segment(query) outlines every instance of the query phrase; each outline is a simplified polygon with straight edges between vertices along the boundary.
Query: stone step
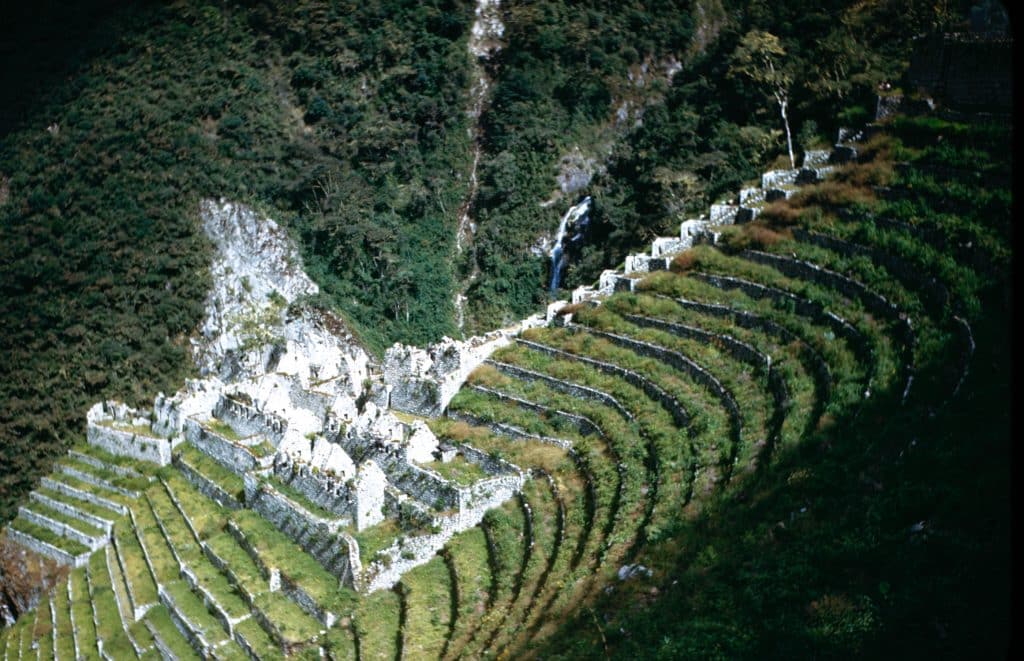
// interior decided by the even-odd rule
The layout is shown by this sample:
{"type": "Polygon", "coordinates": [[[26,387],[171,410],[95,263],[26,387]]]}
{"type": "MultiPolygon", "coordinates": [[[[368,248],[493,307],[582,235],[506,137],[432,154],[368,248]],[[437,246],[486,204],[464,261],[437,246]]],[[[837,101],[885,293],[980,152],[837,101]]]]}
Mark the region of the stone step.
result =
{"type": "Polygon", "coordinates": [[[77,567],[83,566],[88,559],[90,552],[90,548],[74,539],[57,534],[49,528],[41,526],[20,516],[14,519],[7,528],[7,533],[13,541],[35,552],[50,558],[61,564],[77,567]]]}
{"type": "Polygon", "coordinates": [[[86,501],[76,499],[58,491],[46,488],[41,488],[29,493],[30,500],[40,503],[95,527],[100,528],[108,532],[118,517],[113,511],[86,501]]]}
{"type": "Polygon", "coordinates": [[[55,473],[50,476],[46,476],[41,479],[41,483],[44,487],[67,495],[73,498],[86,501],[108,509],[117,514],[127,514],[127,508],[120,494],[99,488],[95,485],[78,479],[71,475],[64,473],[55,473]]]}
{"type": "Polygon", "coordinates": [[[106,544],[108,537],[108,531],[85,522],[50,507],[38,501],[32,500],[28,504],[19,507],[19,516],[37,525],[48,529],[59,535],[76,541],[92,550],[96,550],[106,544]]]}
{"type": "Polygon", "coordinates": [[[154,641],[155,645],[164,659],[201,659],[199,655],[171,617],[167,607],[162,604],[148,612],[145,621],[146,627],[154,641]]]}
{"type": "Polygon", "coordinates": [[[57,466],[59,472],[69,475],[81,481],[91,484],[107,491],[113,492],[132,499],[137,498],[139,494],[138,490],[124,488],[97,474],[96,469],[88,464],[72,463],[74,460],[62,459],[57,466]]]}

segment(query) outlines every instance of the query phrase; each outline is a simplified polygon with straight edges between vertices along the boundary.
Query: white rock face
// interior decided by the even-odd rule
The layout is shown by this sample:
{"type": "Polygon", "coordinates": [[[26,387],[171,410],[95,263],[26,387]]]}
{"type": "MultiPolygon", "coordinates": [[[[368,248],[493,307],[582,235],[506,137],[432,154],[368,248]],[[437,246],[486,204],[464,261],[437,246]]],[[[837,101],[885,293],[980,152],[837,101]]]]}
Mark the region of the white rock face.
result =
{"type": "Polygon", "coordinates": [[[468,48],[472,54],[478,57],[489,57],[501,47],[500,41],[504,33],[504,26],[501,20],[500,9],[500,0],[477,0],[474,23],[472,27],[468,48]]]}
{"type": "Polygon", "coordinates": [[[433,461],[435,452],[439,445],[438,440],[431,430],[421,421],[415,421],[411,426],[411,434],[408,440],[408,455],[409,460],[420,463],[427,463],[433,461]]]}
{"type": "Polygon", "coordinates": [[[259,216],[251,208],[222,200],[204,200],[199,207],[204,230],[213,242],[217,251],[211,267],[213,286],[206,302],[207,316],[193,345],[193,355],[203,375],[216,375],[225,380],[235,375],[261,372],[270,346],[283,339],[284,307],[301,295],[318,293],[318,287],[303,271],[298,253],[283,230],[271,219],[259,216]]]}
{"type": "Polygon", "coordinates": [[[401,442],[405,437],[405,425],[387,410],[379,408],[371,402],[367,402],[362,413],[353,423],[349,430],[349,436],[361,439],[365,443],[374,443],[391,444],[401,442]]]}
{"type": "Polygon", "coordinates": [[[367,460],[360,465],[356,479],[356,528],[360,531],[378,523],[384,519],[383,509],[387,479],[380,467],[372,460],[367,460]]]}
{"type": "Polygon", "coordinates": [[[332,473],[343,478],[348,478],[356,475],[356,468],[354,463],[339,445],[328,442],[325,438],[318,436],[314,442],[310,463],[325,472],[332,473]]]}

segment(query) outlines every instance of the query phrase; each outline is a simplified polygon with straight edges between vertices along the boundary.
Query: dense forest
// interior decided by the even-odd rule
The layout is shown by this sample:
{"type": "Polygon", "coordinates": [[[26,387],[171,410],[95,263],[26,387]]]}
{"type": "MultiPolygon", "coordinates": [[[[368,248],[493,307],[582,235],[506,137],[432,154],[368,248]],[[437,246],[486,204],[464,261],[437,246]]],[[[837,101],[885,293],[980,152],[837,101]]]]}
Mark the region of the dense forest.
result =
{"type": "Polygon", "coordinates": [[[198,199],[223,196],[253,204],[290,227],[322,292],[317,304],[340,311],[372,351],[397,341],[421,344],[458,333],[452,295],[479,268],[468,290],[467,333],[488,330],[537,310],[546,299],[547,259],[530,248],[553,233],[562,212],[582,194],[595,196],[594,221],[586,247],[570,269],[565,286],[591,282],[603,268],[616,266],[627,253],[745,182],[786,151],[785,133],[770,88],[743,73],[738,56],[759,32],[776,36],[797,147],[817,146],[841,125],[869,119],[879,83],[900,78],[916,34],[955,25],[970,2],[696,0],[692,2],[505,2],[503,47],[485,65],[494,86],[481,119],[480,189],[469,212],[479,227],[470,251],[456,252],[457,209],[468,200],[473,138],[467,109],[473,67],[466,45],[475,7],[468,1],[302,2],[49,3],[4,9],[0,64],[5,99],[0,127],[0,329],[0,520],[12,517],[16,503],[66,446],[81,435],[86,406],[110,396],[136,404],[176,389],[191,370],[188,339],[202,316],[210,248],[196,226],[198,199]],[[560,164],[575,149],[591,165],[587,184],[569,194],[555,194],[560,164]]]}

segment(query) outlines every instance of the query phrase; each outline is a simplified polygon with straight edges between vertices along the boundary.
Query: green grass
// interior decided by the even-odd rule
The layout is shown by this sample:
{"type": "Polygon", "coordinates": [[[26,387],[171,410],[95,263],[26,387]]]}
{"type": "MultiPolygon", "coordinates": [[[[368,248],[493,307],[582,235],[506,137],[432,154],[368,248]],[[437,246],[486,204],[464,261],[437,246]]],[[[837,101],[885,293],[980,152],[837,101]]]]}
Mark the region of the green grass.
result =
{"type": "Polygon", "coordinates": [[[305,612],[296,604],[278,592],[266,592],[257,596],[255,600],[255,607],[266,615],[277,627],[285,641],[289,644],[311,643],[318,639],[323,628],[319,622],[305,612]]]}
{"type": "Polygon", "coordinates": [[[144,499],[140,499],[136,506],[132,509],[140,539],[147,551],[157,580],[162,583],[166,583],[179,579],[179,566],[159,528],[148,502],[144,499]]]}
{"type": "Polygon", "coordinates": [[[226,639],[227,635],[218,621],[206,609],[202,602],[190,589],[184,579],[165,584],[164,588],[173,601],[177,610],[193,628],[201,633],[212,644],[216,644],[226,639]]]}
{"type": "Polygon", "coordinates": [[[31,501],[24,506],[28,510],[39,515],[66,525],[83,534],[92,537],[101,537],[105,534],[103,529],[74,517],[38,501],[31,501]]]}
{"type": "Polygon", "coordinates": [[[322,519],[337,519],[338,516],[318,505],[297,489],[286,483],[274,475],[269,475],[264,478],[267,484],[296,504],[306,510],[311,514],[322,519]]]}
{"type": "Polygon", "coordinates": [[[121,455],[111,453],[98,446],[85,442],[76,445],[71,449],[80,453],[94,458],[106,464],[134,470],[144,474],[153,470],[155,464],[151,462],[121,455]]]}
{"type": "Polygon", "coordinates": [[[33,637],[37,645],[37,657],[40,659],[49,659],[54,658],[53,643],[53,628],[50,609],[52,600],[49,596],[44,596],[40,601],[37,607],[37,617],[33,637]]]}
{"type": "Polygon", "coordinates": [[[11,528],[29,535],[41,541],[56,547],[65,551],[73,556],[77,556],[89,551],[88,547],[72,539],[58,535],[48,528],[44,528],[19,517],[13,520],[10,524],[11,528]]]}
{"type": "Polygon", "coordinates": [[[60,581],[54,590],[51,602],[55,616],[56,628],[56,656],[60,659],[74,659],[74,637],[70,615],[70,609],[67,591],[67,581],[60,581]]]}
{"type": "Polygon", "coordinates": [[[155,633],[168,647],[172,653],[180,659],[192,659],[199,660],[199,656],[175,626],[166,607],[161,604],[148,611],[144,619],[153,629],[155,633]]]}
{"type": "Polygon", "coordinates": [[[442,557],[436,556],[427,563],[411,570],[402,577],[400,584],[405,607],[405,618],[402,633],[402,655],[408,658],[439,658],[449,632],[451,622],[453,594],[449,571],[442,557]]]}
{"type": "Polygon", "coordinates": [[[85,481],[67,473],[61,472],[50,473],[52,479],[82,491],[88,492],[93,494],[104,500],[120,505],[125,505],[130,506],[134,499],[121,493],[112,490],[106,487],[85,481]]]}
{"type": "Polygon", "coordinates": [[[360,560],[365,564],[371,562],[377,553],[389,547],[403,533],[395,519],[385,519],[380,522],[361,531],[351,533],[359,545],[360,560]]]}
{"type": "Polygon", "coordinates": [[[82,500],[58,491],[40,486],[35,492],[56,501],[67,505],[81,512],[92,515],[103,520],[112,521],[116,520],[120,515],[107,508],[88,501],[82,500]]]}
{"type": "Polygon", "coordinates": [[[122,475],[109,469],[98,467],[84,461],[69,456],[62,459],[59,463],[76,469],[118,487],[131,491],[142,491],[149,485],[149,480],[145,478],[122,475]]]}
{"type": "Polygon", "coordinates": [[[235,473],[225,468],[219,463],[193,446],[189,443],[182,443],[174,450],[179,459],[195,471],[221,487],[230,495],[241,501],[244,493],[244,480],[235,473]]]}
{"type": "Polygon", "coordinates": [[[447,644],[448,654],[456,655],[472,636],[485,613],[489,601],[492,581],[491,569],[488,563],[488,550],[485,536],[481,527],[475,527],[453,537],[446,547],[444,554],[447,561],[453,568],[457,583],[453,588],[458,598],[456,615],[451,637],[447,644]]]}
{"type": "Polygon", "coordinates": [[[211,418],[202,422],[202,426],[214,433],[230,441],[237,442],[243,440],[248,437],[241,437],[230,425],[219,419],[215,418],[211,418]]]}
{"type": "Polygon", "coordinates": [[[73,617],[75,628],[75,637],[80,655],[90,659],[99,659],[98,649],[96,645],[97,633],[93,620],[93,614],[85,577],[85,568],[80,568],[71,572],[69,579],[71,588],[70,595],[70,609],[73,617]]]}
{"type": "Polygon", "coordinates": [[[239,510],[230,514],[230,520],[241,529],[247,540],[255,549],[258,556],[266,566],[279,568],[281,572],[308,594],[325,609],[340,614],[349,612],[355,606],[356,596],[351,590],[339,587],[337,579],[330,574],[315,560],[293,542],[256,513],[249,510],[239,510]]]}
{"type": "Polygon", "coordinates": [[[460,455],[456,455],[450,462],[434,461],[420,465],[437,473],[444,479],[462,486],[471,486],[478,481],[490,477],[490,474],[483,470],[479,465],[469,461],[460,455]]]}
{"type": "Polygon", "coordinates": [[[105,554],[101,552],[92,554],[87,570],[91,589],[90,594],[91,605],[96,615],[97,636],[103,643],[104,652],[109,654],[114,658],[135,658],[134,648],[130,644],[122,624],[120,612],[107,568],[105,554]]]}
{"type": "Polygon", "coordinates": [[[390,661],[397,658],[401,633],[399,629],[400,603],[398,595],[393,591],[380,590],[360,599],[354,615],[355,628],[358,636],[358,647],[361,659],[379,661],[390,661]]]}
{"type": "Polygon", "coordinates": [[[261,659],[273,659],[284,658],[284,655],[280,648],[254,618],[250,618],[236,625],[236,629],[250,645],[261,659]]]}

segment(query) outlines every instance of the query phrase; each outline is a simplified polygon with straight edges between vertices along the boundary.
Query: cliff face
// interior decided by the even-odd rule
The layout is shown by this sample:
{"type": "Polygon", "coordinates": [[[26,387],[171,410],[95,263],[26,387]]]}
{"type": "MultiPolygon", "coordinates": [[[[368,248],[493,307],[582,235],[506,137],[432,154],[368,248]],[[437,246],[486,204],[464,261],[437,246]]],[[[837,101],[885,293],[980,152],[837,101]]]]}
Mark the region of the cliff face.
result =
{"type": "Polygon", "coordinates": [[[222,200],[204,200],[199,209],[204,230],[216,247],[217,252],[211,265],[213,285],[206,299],[206,317],[192,343],[194,359],[202,375],[231,381],[272,372],[296,376],[302,386],[331,381],[341,393],[353,398],[358,396],[368,368],[369,356],[337,318],[326,312],[302,306],[292,306],[300,297],[318,294],[319,288],[303,271],[301,258],[285,231],[272,219],[261,216],[249,207],[222,200]]]}

